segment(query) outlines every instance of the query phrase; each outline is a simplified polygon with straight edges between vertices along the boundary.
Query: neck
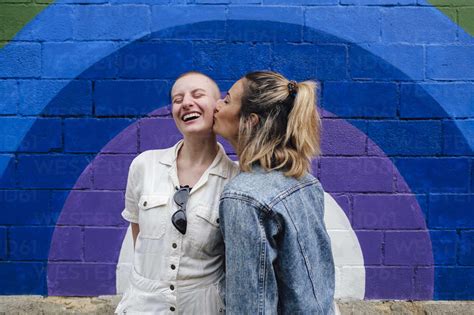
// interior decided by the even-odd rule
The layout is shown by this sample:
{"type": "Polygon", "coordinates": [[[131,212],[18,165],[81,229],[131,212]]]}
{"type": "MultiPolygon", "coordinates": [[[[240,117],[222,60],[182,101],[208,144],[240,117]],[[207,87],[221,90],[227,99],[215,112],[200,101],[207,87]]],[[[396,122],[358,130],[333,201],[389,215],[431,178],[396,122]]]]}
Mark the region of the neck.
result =
{"type": "Polygon", "coordinates": [[[218,147],[215,134],[207,137],[197,136],[185,136],[183,145],[180,150],[177,159],[185,164],[191,164],[197,166],[209,166],[214,159],[218,151],[218,147]]]}

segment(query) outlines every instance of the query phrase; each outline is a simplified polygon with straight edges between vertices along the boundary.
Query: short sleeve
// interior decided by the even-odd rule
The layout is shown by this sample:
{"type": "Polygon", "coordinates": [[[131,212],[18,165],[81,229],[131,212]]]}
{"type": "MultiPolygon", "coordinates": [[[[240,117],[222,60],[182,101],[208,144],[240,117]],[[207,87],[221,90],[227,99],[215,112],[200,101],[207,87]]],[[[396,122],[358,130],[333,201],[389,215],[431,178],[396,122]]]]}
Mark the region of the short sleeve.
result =
{"type": "Polygon", "coordinates": [[[127,183],[125,194],[125,208],[121,214],[124,219],[132,223],[138,223],[139,210],[138,205],[138,201],[139,196],[138,192],[139,188],[137,185],[136,179],[138,175],[137,173],[136,164],[137,159],[135,158],[130,165],[128,174],[127,183]]]}

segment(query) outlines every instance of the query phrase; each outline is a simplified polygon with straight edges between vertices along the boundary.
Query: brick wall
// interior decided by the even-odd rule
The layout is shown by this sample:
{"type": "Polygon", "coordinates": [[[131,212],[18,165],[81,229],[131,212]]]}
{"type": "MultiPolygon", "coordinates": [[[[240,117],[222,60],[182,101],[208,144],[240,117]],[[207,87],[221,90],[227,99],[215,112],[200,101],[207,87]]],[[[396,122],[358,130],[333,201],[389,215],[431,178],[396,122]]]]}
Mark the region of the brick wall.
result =
{"type": "MultiPolygon", "coordinates": [[[[4,0],[0,5],[0,196],[0,294],[85,295],[116,294],[129,265],[124,253],[127,224],[120,218],[127,170],[134,156],[145,150],[170,146],[180,138],[170,118],[168,92],[173,81],[180,73],[193,69],[208,73],[225,90],[247,71],[272,68],[295,80],[316,79],[320,83],[319,104],[323,118],[323,157],[314,161],[314,171],[333,201],[327,208],[340,216],[331,234],[336,259],[339,296],[373,299],[473,299],[474,273],[474,45],[473,35],[474,6],[470,1],[378,0],[193,0],[70,0],[56,1],[4,0]]],[[[234,157],[232,149],[226,144],[227,152],[234,157]]]]}

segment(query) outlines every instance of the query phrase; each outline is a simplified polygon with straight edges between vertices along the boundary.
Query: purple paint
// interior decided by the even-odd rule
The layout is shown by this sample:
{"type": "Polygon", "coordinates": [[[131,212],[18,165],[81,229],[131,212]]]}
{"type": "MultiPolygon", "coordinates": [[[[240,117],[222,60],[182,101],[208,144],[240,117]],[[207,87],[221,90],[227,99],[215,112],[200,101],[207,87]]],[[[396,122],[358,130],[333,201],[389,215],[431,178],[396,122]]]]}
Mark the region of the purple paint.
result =
{"type": "Polygon", "coordinates": [[[380,267],[367,266],[366,269],[366,288],[365,299],[410,299],[413,295],[413,288],[414,268],[410,267],[388,267],[384,266],[380,267]]]}
{"type": "Polygon", "coordinates": [[[394,166],[389,159],[376,157],[321,157],[321,172],[320,179],[326,192],[393,192],[394,186],[392,174],[394,166]]]}
{"type": "Polygon", "coordinates": [[[366,148],[367,136],[363,133],[358,132],[354,134],[353,128],[350,124],[342,120],[322,119],[322,125],[323,135],[321,145],[322,154],[326,156],[333,155],[353,155],[357,156],[366,154],[366,148]]]}
{"type": "Polygon", "coordinates": [[[120,133],[114,138],[102,149],[101,153],[127,153],[136,154],[138,151],[138,128],[137,124],[133,124],[120,133]]]}
{"type": "Polygon", "coordinates": [[[52,296],[96,296],[116,293],[115,287],[116,276],[115,278],[116,268],[116,263],[102,264],[104,263],[58,263],[50,262],[48,265],[48,277],[47,281],[48,287],[48,294],[52,296]]]}
{"type": "Polygon", "coordinates": [[[84,241],[85,261],[90,262],[101,262],[116,263],[118,260],[121,248],[122,242],[128,228],[112,228],[86,227],[84,231],[84,241]]]}
{"type": "Polygon", "coordinates": [[[56,227],[54,232],[56,236],[52,241],[51,248],[55,248],[56,250],[50,253],[49,258],[50,261],[80,261],[84,258],[82,256],[83,240],[82,227],[56,227]]]}
{"type": "Polygon", "coordinates": [[[424,220],[420,213],[421,210],[414,196],[405,194],[402,195],[398,194],[386,195],[388,194],[363,194],[363,195],[353,195],[353,204],[354,218],[353,227],[356,229],[425,229],[426,225],[424,220]]]}
{"type": "Polygon", "coordinates": [[[356,231],[357,236],[361,247],[363,250],[364,263],[367,267],[367,265],[381,265],[383,262],[382,250],[383,242],[383,231],[361,231],[356,231]]]}
{"type": "Polygon", "coordinates": [[[385,234],[385,265],[428,265],[432,264],[432,259],[430,259],[430,255],[432,252],[431,248],[425,245],[430,242],[429,235],[423,231],[387,231],[385,234]]]}
{"type": "Polygon", "coordinates": [[[332,196],[338,205],[342,208],[352,225],[352,214],[351,209],[350,200],[349,196],[346,195],[332,194],[332,196]]]}
{"type": "Polygon", "coordinates": [[[434,268],[431,266],[427,267],[421,267],[415,268],[415,274],[414,293],[411,299],[416,300],[429,300],[433,299],[434,288],[433,284],[434,272],[434,268]]]}
{"type": "Polygon", "coordinates": [[[126,189],[127,178],[129,167],[132,161],[135,157],[135,155],[109,155],[101,154],[92,162],[94,173],[94,189],[101,190],[118,190],[122,191],[126,189]]]}
{"type": "MultiPolygon", "coordinates": [[[[88,191],[72,190],[67,198],[60,216],[56,225],[71,226],[83,225],[90,226],[125,226],[125,223],[121,217],[120,214],[124,206],[124,197],[123,192],[119,191],[114,192],[110,191],[88,191]]],[[[53,242],[57,236],[56,231],[53,235],[53,242]]],[[[59,249],[51,248],[52,252],[59,249]]]]}
{"type": "Polygon", "coordinates": [[[153,149],[162,149],[167,148],[172,146],[182,138],[182,136],[179,132],[172,118],[146,118],[139,121],[139,128],[140,132],[139,143],[139,148],[140,152],[153,149]]]}
{"type": "MultiPolygon", "coordinates": [[[[366,136],[350,124],[340,119],[335,119],[325,123],[325,131],[322,136],[323,148],[330,154],[339,157],[323,157],[313,162],[314,172],[318,172],[318,162],[320,161],[320,178],[325,189],[331,193],[351,221],[361,245],[366,265],[384,264],[383,246],[387,246],[386,263],[396,264],[400,266],[366,266],[366,298],[395,299],[431,299],[433,295],[433,260],[430,240],[421,209],[406,183],[390,161],[377,146],[368,139],[371,154],[377,155],[370,157],[365,146],[366,136]],[[373,229],[403,230],[396,234],[389,234],[383,245],[383,231],[373,231],[373,229]],[[423,250],[413,257],[405,251],[411,244],[423,250]],[[415,233],[409,234],[406,229],[418,229],[415,233]],[[338,155],[358,155],[347,157],[338,155]]],[[[84,171],[65,203],[57,225],[86,225],[83,262],[76,264],[54,263],[50,262],[59,257],[75,257],[61,244],[74,243],[75,233],[65,234],[58,226],[53,235],[48,273],[49,295],[81,295],[90,296],[115,293],[115,267],[125,231],[124,227],[129,224],[119,216],[124,204],[123,191],[132,155],[113,155],[104,153],[127,153],[169,147],[175,144],[181,137],[170,115],[169,107],[156,111],[126,129],[107,144],[104,149],[84,171]],[[93,241],[101,239],[101,245],[93,241]],[[96,190],[75,190],[81,188],[96,190]]],[[[232,148],[226,143],[226,152],[233,153],[232,148]]],[[[322,111],[325,117],[335,117],[330,113],[322,111]]]]}

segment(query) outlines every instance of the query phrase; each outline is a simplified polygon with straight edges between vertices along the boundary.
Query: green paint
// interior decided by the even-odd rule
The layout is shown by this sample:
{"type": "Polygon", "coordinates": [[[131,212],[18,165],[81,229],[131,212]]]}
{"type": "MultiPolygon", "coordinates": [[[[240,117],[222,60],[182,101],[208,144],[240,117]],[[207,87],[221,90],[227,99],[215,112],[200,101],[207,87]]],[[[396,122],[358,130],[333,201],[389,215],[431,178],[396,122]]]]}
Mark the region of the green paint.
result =
{"type": "Polygon", "coordinates": [[[463,7],[465,8],[460,8],[458,9],[459,15],[459,25],[468,33],[472,36],[474,36],[474,7],[463,7]]]}
{"type": "Polygon", "coordinates": [[[474,37],[474,0],[427,0],[435,7],[445,14],[462,28],[469,34],[474,37]]]}
{"type": "MultiPolygon", "coordinates": [[[[49,5],[47,4],[43,5],[33,4],[11,4],[12,0],[9,0],[10,3],[6,4],[4,3],[0,3],[0,50],[5,45],[28,23],[32,20],[43,10],[49,5]]],[[[49,0],[51,4],[55,0],[49,0]]]]}

